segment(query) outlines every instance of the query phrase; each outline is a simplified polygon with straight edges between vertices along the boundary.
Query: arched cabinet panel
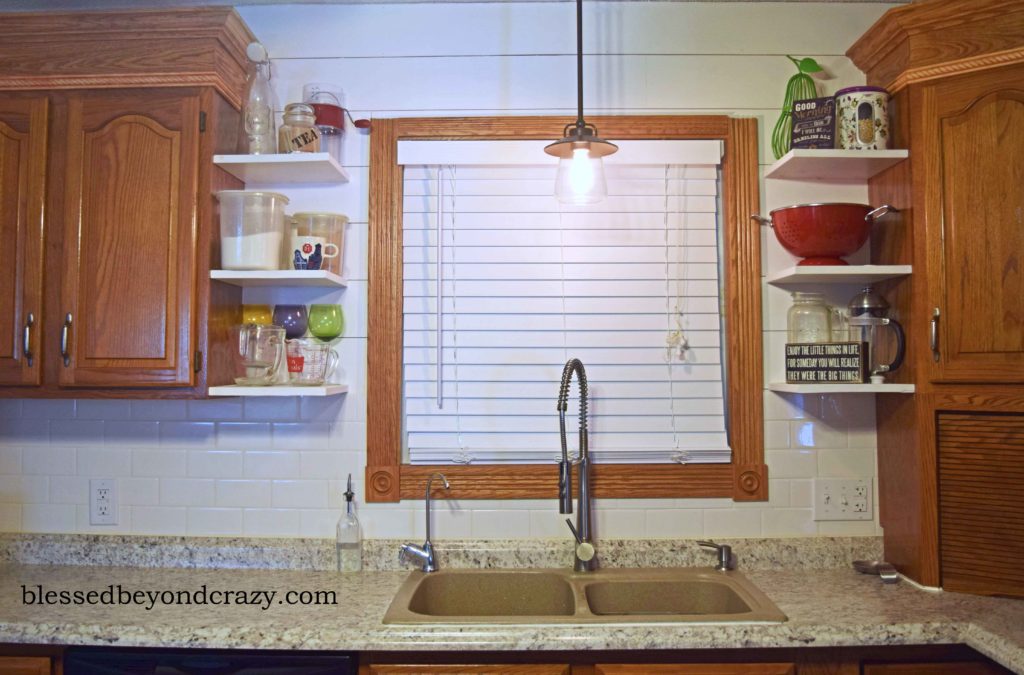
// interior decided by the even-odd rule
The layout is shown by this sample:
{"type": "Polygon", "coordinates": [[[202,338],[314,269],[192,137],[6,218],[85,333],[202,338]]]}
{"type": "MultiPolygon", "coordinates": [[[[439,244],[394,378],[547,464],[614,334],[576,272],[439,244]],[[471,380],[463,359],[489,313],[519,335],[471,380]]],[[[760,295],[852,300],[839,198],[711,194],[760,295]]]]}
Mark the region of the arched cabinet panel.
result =
{"type": "Polygon", "coordinates": [[[65,180],[64,279],[62,285],[62,345],[66,344],[60,378],[62,386],[186,386],[191,384],[192,323],[190,314],[196,285],[195,256],[196,191],[199,148],[199,98],[172,92],[133,91],[73,96],[69,102],[66,140],[68,161],[65,180]]]}

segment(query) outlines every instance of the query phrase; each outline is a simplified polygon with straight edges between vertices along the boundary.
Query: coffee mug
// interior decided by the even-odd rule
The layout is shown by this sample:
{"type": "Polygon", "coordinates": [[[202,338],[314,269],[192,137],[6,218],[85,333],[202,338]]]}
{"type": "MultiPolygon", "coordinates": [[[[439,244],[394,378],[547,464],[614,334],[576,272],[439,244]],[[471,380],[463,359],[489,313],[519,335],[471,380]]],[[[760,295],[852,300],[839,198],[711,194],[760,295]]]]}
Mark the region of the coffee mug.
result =
{"type": "Polygon", "coordinates": [[[324,237],[306,236],[291,236],[292,261],[295,270],[319,270],[325,258],[333,258],[339,255],[340,248],[335,244],[329,243],[324,237]]]}

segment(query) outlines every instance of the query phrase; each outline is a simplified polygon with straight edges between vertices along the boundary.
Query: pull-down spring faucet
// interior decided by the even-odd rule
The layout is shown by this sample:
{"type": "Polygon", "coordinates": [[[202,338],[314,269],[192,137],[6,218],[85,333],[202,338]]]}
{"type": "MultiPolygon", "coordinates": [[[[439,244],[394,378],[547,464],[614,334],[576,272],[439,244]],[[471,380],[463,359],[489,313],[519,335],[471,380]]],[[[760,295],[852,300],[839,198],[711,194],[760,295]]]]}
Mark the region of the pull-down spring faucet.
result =
{"type": "Polygon", "coordinates": [[[576,527],[567,517],[566,521],[576,540],[574,563],[574,570],[578,572],[591,571],[596,567],[595,550],[592,539],[590,473],[590,461],[588,445],[587,420],[588,386],[584,366],[580,360],[573,358],[565,364],[562,375],[557,406],[559,412],[560,434],[562,458],[559,464],[559,511],[563,514],[572,514],[572,488],[571,465],[576,463],[579,483],[576,527]],[[570,385],[573,373],[577,376],[580,402],[579,415],[579,457],[574,461],[570,460],[567,447],[565,416],[570,385]]]}

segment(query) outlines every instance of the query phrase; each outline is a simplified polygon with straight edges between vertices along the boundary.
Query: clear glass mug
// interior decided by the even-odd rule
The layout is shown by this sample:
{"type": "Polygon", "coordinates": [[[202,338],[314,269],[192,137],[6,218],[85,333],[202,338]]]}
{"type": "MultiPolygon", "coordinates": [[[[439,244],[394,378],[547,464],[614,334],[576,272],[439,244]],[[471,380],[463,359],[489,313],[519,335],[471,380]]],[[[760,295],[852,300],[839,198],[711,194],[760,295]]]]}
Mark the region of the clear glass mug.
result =
{"type": "Polygon", "coordinates": [[[338,363],[339,356],[329,343],[321,341],[315,338],[300,338],[286,341],[289,384],[295,386],[320,386],[332,375],[338,363]]]}
{"type": "Polygon", "coordinates": [[[245,324],[236,327],[238,338],[238,348],[235,353],[235,384],[247,386],[265,386],[273,384],[285,361],[285,330],[278,326],[245,324]]]}

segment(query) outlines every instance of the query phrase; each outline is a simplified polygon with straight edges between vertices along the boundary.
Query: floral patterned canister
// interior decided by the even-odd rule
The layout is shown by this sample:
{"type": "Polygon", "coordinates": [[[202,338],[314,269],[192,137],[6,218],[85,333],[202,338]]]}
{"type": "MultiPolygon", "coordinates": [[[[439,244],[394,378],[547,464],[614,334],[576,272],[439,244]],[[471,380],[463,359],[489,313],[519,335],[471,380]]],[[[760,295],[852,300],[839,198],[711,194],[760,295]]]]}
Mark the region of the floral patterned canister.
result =
{"type": "Polygon", "coordinates": [[[837,146],[843,149],[876,150],[887,149],[889,140],[888,93],[884,88],[865,86],[840,89],[835,95],[837,112],[837,146]]]}

